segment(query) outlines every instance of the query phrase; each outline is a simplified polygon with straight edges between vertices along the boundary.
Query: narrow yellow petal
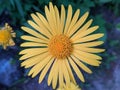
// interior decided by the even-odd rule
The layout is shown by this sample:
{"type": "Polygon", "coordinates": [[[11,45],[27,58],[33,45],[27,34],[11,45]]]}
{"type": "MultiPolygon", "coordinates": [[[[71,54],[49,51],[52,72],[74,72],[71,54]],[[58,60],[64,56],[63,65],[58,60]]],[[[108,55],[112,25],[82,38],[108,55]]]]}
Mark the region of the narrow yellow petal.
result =
{"type": "Polygon", "coordinates": [[[35,14],[31,14],[31,16],[37,25],[41,28],[40,31],[42,34],[47,35],[47,37],[51,38],[52,35],[51,34],[48,29],[44,27],[43,23],[41,21],[35,14]]]}
{"type": "Polygon", "coordinates": [[[30,71],[28,75],[29,77],[32,73],[32,78],[36,76],[46,65],[51,59],[51,55],[49,55],[41,61],[39,63],[34,66],[33,67],[30,71]]]}
{"type": "Polygon", "coordinates": [[[30,58],[28,59],[27,59],[21,63],[21,66],[25,66],[25,68],[28,68],[38,63],[50,54],[47,53],[44,53],[30,58]]]}
{"type": "MultiPolygon", "coordinates": [[[[91,33],[97,30],[99,28],[99,26],[94,26],[94,27],[91,27],[89,28],[86,26],[85,25],[75,34],[74,36],[72,36],[72,40],[74,40],[74,41],[81,38],[87,36],[88,35],[91,33]],[[85,26],[85,27],[84,26],[85,26]]],[[[92,23],[91,21],[90,23],[88,22],[90,26],[90,23],[92,23]]],[[[92,21],[92,20],[91,20],[92,21]]],[[[86,24],[87,25],[87,24],[86,24]]]]}
{"type": "Polygon", "coordinates": [[[7,46],[8,45],[4,44],[2,45],[4,50],[6,50],[7,46]]]}
{"type": "Polygon", "coordinates": [[[47,43],[45,41],[35,37],[26,35],[24,35],[20,37],[25,40],[30,41],[41,43],[47,43]]]}
{"type": "Polygon", "coordinates": [[[85,82],[85,80],[82,73],[81,72],[77,66],[70,57],[69,59],[70,63],[75,72],[79,78],[82,82],[85,82]]]}
{"type": "MultiPolygon", "coordinates": [[[[37,24],[30,20],[28,20],[28,24],[34,28],[37,31],[41,34],[41,36],[43,36],[45,38],[48,39],[46,38],[47,36],[45,37],[46,33],[41,32],[41,30],[43,30],[43,28],[39,27],[37,24]],[[44,36],[43,35],[44,35],[44,36]]],[[[48,33],[47,33],[48,34],[48,33]]]]}
{"type": "Polygon", "coordinates": [[[78,33],[79,34],[78,32],[82,32],[88,30],[88,29],[92,23],[93,21],[93,19],[88,20],[90,21],[86,21],[88,22],[84,24],[86,25],[83,25],[75,35],[78,33]]]}
{"type": "Polygon", "coordinates": [[[55,60],[54,61],[49,74],[48,79],[48,86],[51,84],[54,73],[55,66],[58,60],[53,59],[55,60]]]}
{"type": "Polygon", "coordinates": [[[50,61],[45,67],[42,71],[39,78],[39,82],[40,84],[43,80],[45,76],[50,68],[51,64],[52,64],[54,60],[53,57],[50,61]]]}
{"type": "Polygon", "coordinates": [[[81,56],[91,59],[101,60],[102,58],[99,56],[95,54],[88,53],[83,51],[77,50],[75,50],[75,53],[79,53],[81,56]]]}
{"type": "Polygon", "coordinates": [[[18,54],[26,54],[22,56],[21,55],[20,60],[23,60],[34,56],[38,55],[42,53],[44,53],[48,51],[46,48],[35,48],[31,49],[27,49],[23,50],[18,54]]]}
{"type": "Polygon", "coordinates": [[[31,29],[27,27],[22,26],[21,29],[30,34],[36,37],[45,41],[47,41],[49,40],[43,37],[43,36],[32,29],[31,29]]]}
{"type": "Polygon", "coordinates": [[[81,26],[85,21],[87,18],[89,13],[87,11],[76,23],[75,25],[68,30],[67,35],[71,36],[77,29],[81,27],[81,26]]]}
{"type": "Polygon", "coordinates": [[[88,35],[88,36],[78,39],[75,41],[73,42],[76,43],[81,43],[82,41],[82,43],[85,42],[86,42],[98,39],[104,36],[104,34],[100,33],[98,34],[88,35]]]}
{"type": "Polygon", "coordinates": [[[88,73],[90,73],[91,75],[92,71],[79,60],[73,56],[72,57],[73,61],[82,69],[88,73]]]}
{"type": "Polygon", "coordinates": [[[19,54],[25,54],[30,53],[34,53],[34,51],[37,51],[41,53],[42,52],[44,52],[48,50],[47,48],[30,48],[22,50],[19,54]]]}
{"type": "Polygon", "coordinates": [[[65,26],[64,33],[66,34],[67,31],[70,23],[71,23],[72,15],[72,6],[70,4],[68,7],[67,17],[65,26]]]}
{"type": "Polygon", "coordinates": [[[86,63],[87,64],[94,66],[99,66],[99,65],[101,62],[95,59],[92,59],[81,56],[81,54],[80,53],[76,53],[76,51],[73,55],[81,61],[86,63]]]}
{"type": "Polygon", "coordinates": [[[60,21],[61,19],[60,26],[60,30],[63,34],[63,30],[65,21],[66,12],[65,14],[65,9],[64,5],[61,5],[61,14],[60,21]]]}
{"type": "Polygon", "coordinates": [[[45,6],[45,11],[46,17],[51,28],[53,33],[56,34],[58,33],[56,31],[55,28],[56,27],[54,22],[53,21],[52,15],[51,14],[47,6],[45,6]]]}
{"type": "Polygon", "coordinates": [[[106,49],[93,48],[89,48],[85,47],[75,46],[75,48],[73,49],[80,51],[91,53],[98,53],[106,51],[104,50],[106,49]]]}
{"type": "Polygon", "coordinates": [[[49,23],[52,23],[53,21],[54,27],[54,28],[57,34],[58,34],[57,29],[56,18],[55,11],[53,7],[53,5],[50,1],[49,6],[50,11],[50,15],[52,19],[53,20],[49,23]]]}
{"type": "Polygon", "coordinates": [[[75,85],[76,83],[74,76],[72,72],[72,70],[69,64],[68,59],[66,59],[65,62],[65,64],[67,68],[68,72],[70,76],[70,78],[75,85]]]}
{"type": "Polygon", "coordinates": [[[62,89],[64,82],[63,77],[62,66],[61,67],[62,63],[61,60],[58,60],[59,62],[58,66],[59,65],[58,67],[59,69],[58,73],[59,71],[59,84],[62,89]]]}
{"type": "Polygon", "coordinates": [[[71,84],[70,83],[70,77],[67,69],[65,64],[65,60],[62,60],[62,67],[63,75],[67,85],[71,84]]]}
{"type": "Polygon", "coordinates": [[[27,42],[23,43],[19,46],[24,47],[37,47],[46,46],[48,45],[44,43],[40,43],[30,42],[27,42]]]}
{"type": "Polygon", "coordinates": [[[16,33],[13,32],[11,33],[12,37],[16,37],[16,33]]]}
{"type": "Polygon", "coordinates": [[[94,41],[92,42],[80,43],[81,44],[77,43],[79,44],[72,44],[76,47],[93,47],[98,46],[104,43],[103,41],[94,41]]]}
{"type": "Polygon", "coordinates": [[[15,44],[15,43],[12,38],[9,40],[8,46],[14,46],[15,44]]]}
{"type": "Polygon", "coordinates": [[[55,65],[54,69],[54,73],[53,77],[52,84],[53,89],[55,89],[57,84],[58,76],[58,63],[59,65],[58,61],[55,65]]]}
{"type": "Polygon", "coordinates": [[[57,7],[55,6],[54,6],[56,17],[57,30],[58,33],[61,34],[62,34],[62,31],[60,29],[60,15],[57,7]]]}
{"type": "MultiPolygon", "coordinates": [[[[68,29],[67,31],[69,32],[69,31],[76,23],[78,19],[80,13],[80,9],[78,9],[75,13],[72,19],[68,29]]],[[[67,34],[67,33],[68,32],[64,33],[67,34]]]]}
{"type": "Polygon", "coordinates": [[[37,15],[43,24],[45,28],[47,28],[52,35],[56,34],[52,31],[52,30],[48,22],[45,17],[38,12],[36,12],[37,15]]]}

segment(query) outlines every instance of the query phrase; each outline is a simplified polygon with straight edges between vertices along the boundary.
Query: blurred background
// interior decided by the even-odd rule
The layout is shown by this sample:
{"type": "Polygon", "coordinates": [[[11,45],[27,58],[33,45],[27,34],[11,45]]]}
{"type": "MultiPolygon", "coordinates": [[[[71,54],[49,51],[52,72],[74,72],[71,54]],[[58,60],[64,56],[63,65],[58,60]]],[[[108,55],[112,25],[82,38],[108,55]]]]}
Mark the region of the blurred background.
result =
{"type": "Polygon", "coordinates": [[[22,67],[20,67],[19,55],[18,54],[21,49],[23,49],[18,46],[23,42],[20,38],[20,36],[26,33],[22,31],[20,27],[27,24],[28,23],[26,23],[28,19],[31,19],[30,14],[32,13],[39,12],[43,14],[44,16],[44,7],[46,4],[47,6],[50,1],[54,3],[60,9],[61,4],[65,5],[66,10],[69,4],[71,4],[73,8],[73,11],[76,11],[76,9],[80,9],[81,11],[81,15],[82,15],[87,11],[91,12],[90,13],[89,18],[93,18],[93,25],[99,25],[100,27],[98,31],[96,32],[102,32],[106,35],[100,39],[105,42],[103,46],[100,47],[106,49],[106,51],[100,55],[103,57],[102,64],[98,67],[94,67],[88,66],[93,70],[93,74],[89,75],[90,74],[84,73],[84,74],[86,81],[85,83],[81,83],[77,78],[78,84],[82,89],[83,90],[120,90],[120,39],[120,0],[0,0],[0,27],[3,27],[6,22],[10,24],[10,25],[16,33],[16,38],[14,38],[16,45],[12,47],[8,47],[7,50],[3,50],[3,49],[0,45],[0,90],[52,90],[51,87],[47,87],[47,76],[45,79],[41,84],[38,84],[38,77],[34,78],[33,79],[27,76],[29,69],[25,69],[22,67]]]}

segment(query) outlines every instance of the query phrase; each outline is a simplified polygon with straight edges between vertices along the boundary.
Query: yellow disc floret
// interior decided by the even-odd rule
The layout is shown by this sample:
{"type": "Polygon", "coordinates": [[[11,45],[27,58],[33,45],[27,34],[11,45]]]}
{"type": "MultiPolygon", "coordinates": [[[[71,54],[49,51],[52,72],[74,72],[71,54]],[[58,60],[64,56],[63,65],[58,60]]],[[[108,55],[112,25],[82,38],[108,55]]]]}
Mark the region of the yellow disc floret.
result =
{"type": "Polygon", "coordinates": [[[57,35],[51,38],[48,45],[49,51],[52,55],[58,59],[62,59],[70,55],[73,49],[72,44],[70,40],[67,36],[60,34],[61,35],[57,35]]]}
{"type": "Polygon", "coordinates": [[[11,36],[10,32],[6,30],[2,29],[4,30],[0,30],[0,43],[7,43],[9,40],[11,36]]]}

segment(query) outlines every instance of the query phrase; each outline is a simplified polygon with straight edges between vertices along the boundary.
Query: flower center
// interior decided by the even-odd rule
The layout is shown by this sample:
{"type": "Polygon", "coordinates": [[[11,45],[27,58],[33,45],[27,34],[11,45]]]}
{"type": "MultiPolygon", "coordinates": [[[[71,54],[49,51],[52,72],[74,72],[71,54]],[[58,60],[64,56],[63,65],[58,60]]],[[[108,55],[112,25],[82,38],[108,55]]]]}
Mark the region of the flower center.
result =
{"type": "Polygon", "coordinates": [[[11,36],[9,31],[5,30],[0,30],[0,43],[7,43],[9,40],[11,36]]]}
{"type": "Polygon", "coordinates": [[[58,35],[57,35],[51,38],[49,43],[48,46],[49,51],[52,55],[58,59],[63,59],[71,54],[73,49],[72,44],[69,38],[66,36],[62,34],[58,35]]]}

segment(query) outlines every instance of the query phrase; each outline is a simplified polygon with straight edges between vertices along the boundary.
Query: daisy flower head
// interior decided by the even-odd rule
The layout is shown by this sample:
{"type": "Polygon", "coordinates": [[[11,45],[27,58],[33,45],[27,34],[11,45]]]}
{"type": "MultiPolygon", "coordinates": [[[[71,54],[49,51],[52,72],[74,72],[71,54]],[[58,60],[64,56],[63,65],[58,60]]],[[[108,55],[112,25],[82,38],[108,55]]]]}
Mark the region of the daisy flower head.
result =
{"type": "Polygon", "coordinates": [[[58,84],[61,87],[65,86],[62,84],[66,83],[67,86],[72,81],[76,85],[76,81],[73,72],[75,72],[79,79],[83,82],[85,82],[83,75],[80,69],[81,69],[88,73],[92,73],[92,72],[86,65],[86,64],[94,66],[99,66],[101,62],[100,60],[102,59],[101,57],[96,54],[104,51],[104,49],[96,48],[96,46],[103,44],[103,41],[97,40],[100,38],[104,36],[104,34],[103,33],[93,34],[92,33],[97,30],[100,26],[94,26],[90,27],[90,24],[91,26],[93,20],[92,19],[84,23],[85,22],[87,18],[89,13],[87,11],[83,16],[79,17],[80,13],[80,9],[79,9],[73,14],[71,5],[68,6],[68,10],[66,14],[64,5],[61,5],[61,11],[59,11],[57,7],[50,2],[49,6],[45,6],[45,17],[41,14],[37,12],[35,14],[31,14],[31,16],[33,20],[28,20],[28,23],[31,27],[22,26],[21,28],[30,35],[23,35],[21,38],[27,42],[22,43],[21,46],[26,48],[20,52],[21,57],[20,58],[23,62],[22,61],[21,66],[25,66],[23,67],[28,68],[32,67],[28,74],[30,76],[34,77],[39,74],[39,83],[41,83],[48,72],[48,80],[47,82],[49,86],[51,83],[54,90],[58,84]]]}
{"type": "Polygon", "coordinates": [[[15,44],[12,38],[15,37],[15,33],[13,32],[12,27],[10,27],[8,23],[5,23],[5,26],[1,28],[0,29],[0,45],[2,45],[5,50],[7,47],[8,46],[14,46],[15,44]]]}
{"type": "Polygon", "coordinates": [[[64,84],[64,85],[61,89],[61,87],[56,90],[81,90],[81,88],[79,88],[79,86],[71,82],[70,81],[69,85],[64,84]]]}

